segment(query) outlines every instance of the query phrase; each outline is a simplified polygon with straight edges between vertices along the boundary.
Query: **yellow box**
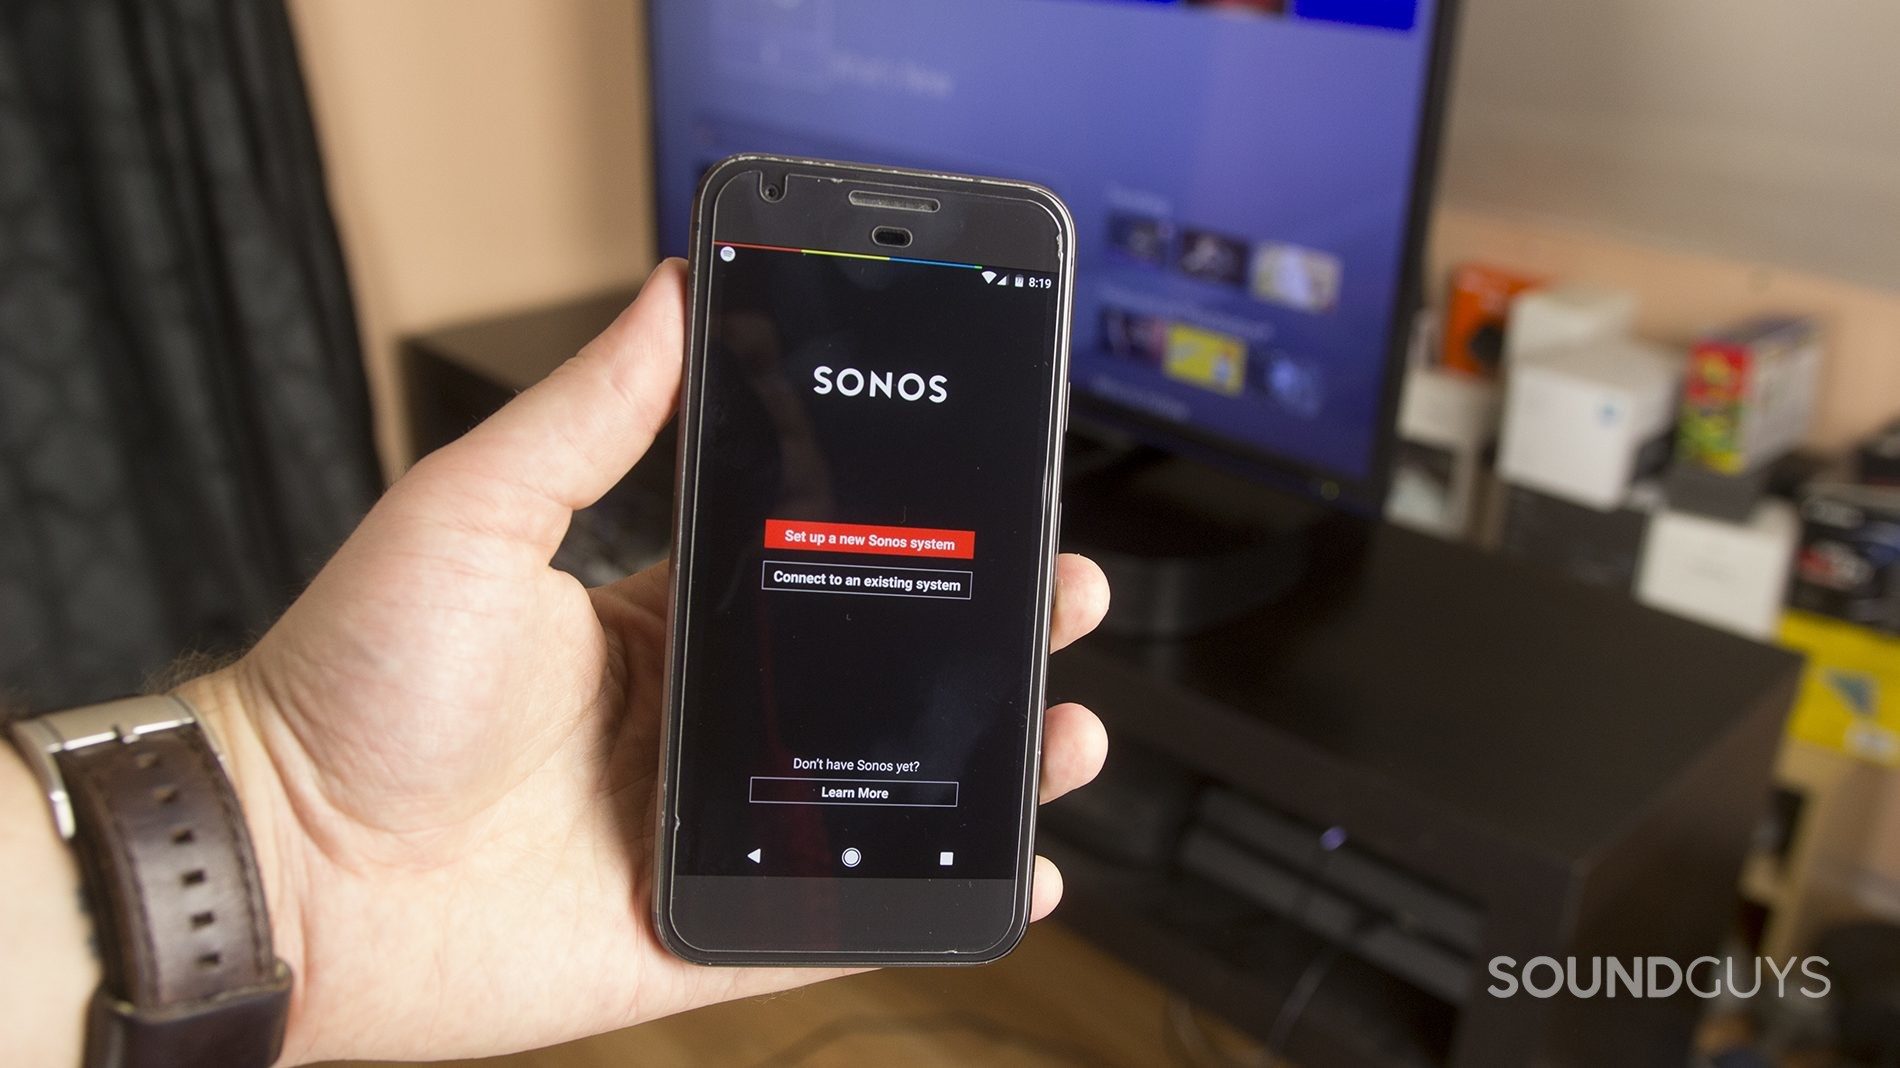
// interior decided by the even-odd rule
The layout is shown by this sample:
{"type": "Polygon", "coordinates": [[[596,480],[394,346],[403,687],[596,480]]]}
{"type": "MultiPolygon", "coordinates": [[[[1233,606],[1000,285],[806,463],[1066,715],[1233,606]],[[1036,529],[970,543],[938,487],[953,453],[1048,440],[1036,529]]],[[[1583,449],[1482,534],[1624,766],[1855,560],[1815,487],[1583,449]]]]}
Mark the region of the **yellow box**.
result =
{"type": "Polygon", "coordinates": [[[1790,611],[1783,620],[1781,642],[1808,657],[1788,730],[1793,737],[1886,766],[1900,767],[1900,638],[1824,616],[1790,611]]]}
{"type": "Polygon", "coordinates": [[[1231,396],[1242,393],[1245,382],[1246,344],[1240,339],[1229,335],[1176,323],[1169,327],[1164,372],[1172,378],[1231,396]]]}

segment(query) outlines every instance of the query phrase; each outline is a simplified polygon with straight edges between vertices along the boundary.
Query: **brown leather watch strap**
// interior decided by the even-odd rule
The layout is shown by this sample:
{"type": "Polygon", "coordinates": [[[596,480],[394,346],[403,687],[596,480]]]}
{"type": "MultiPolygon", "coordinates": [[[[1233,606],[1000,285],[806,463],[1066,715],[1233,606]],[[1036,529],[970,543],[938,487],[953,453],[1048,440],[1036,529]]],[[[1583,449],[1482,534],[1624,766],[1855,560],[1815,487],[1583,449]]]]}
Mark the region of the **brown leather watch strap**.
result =
{"type": "Polygon", "coordinates": [[[40,730],[65,735],[59,747],[45,746],[64,791],[72,838],[93,906],[103,961],[103,983],[88,1013],[87,1068],[180,1068],[203,1065],[266,1068],[280,1052],[289,1001],[290,974],[275,956],[266,903],[250,838],[237,798],[208,736],[186,707],[170,698],[140,698],[43,718],[40,730]],[[72,737],[75,724],[91,731],[90,741],[72,737]],[[169,700],[175,709],[134,705],[169,700]],[[94,714],[62,725],[60,715],[94,714]],[[125,712],[100,718],[98,712],[122,706],[125,712]]]}

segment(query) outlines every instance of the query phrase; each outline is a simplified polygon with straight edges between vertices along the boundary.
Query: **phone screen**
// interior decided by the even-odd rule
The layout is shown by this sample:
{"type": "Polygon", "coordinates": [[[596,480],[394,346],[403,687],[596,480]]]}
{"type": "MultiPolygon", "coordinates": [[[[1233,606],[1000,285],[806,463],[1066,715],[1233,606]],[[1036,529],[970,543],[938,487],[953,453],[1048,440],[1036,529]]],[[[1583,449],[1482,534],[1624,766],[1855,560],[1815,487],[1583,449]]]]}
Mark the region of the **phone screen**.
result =
{"type": "Polygon", "coordinates": [[[1025,771],[1038,693],[1053,448],[1060,288],[1053,275],[1014,268],[716,242],[712,247],[698,430],[696,492],[679,625],[684,647],[674,850],[679,874],[707,876],[1017,879],[1025,771]]]}

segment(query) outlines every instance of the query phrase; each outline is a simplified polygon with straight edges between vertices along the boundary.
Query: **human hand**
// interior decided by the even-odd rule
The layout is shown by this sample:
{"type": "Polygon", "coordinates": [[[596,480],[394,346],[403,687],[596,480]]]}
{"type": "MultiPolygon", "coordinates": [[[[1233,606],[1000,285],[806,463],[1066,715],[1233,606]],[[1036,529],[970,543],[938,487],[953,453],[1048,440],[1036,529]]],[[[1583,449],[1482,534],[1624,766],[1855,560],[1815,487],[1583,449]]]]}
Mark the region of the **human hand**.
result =
{"type": "MultiPolygon", "coordinates": [[[[221,739],[256,842],[280,954],[298,973],[284,1062],[337,1058],[433,1059],[499,1053],[599,1033],[708,1003],[793,987],[842,973],[797,969],[711,969],[670,956],[651,930],[653,836],[667,593],[664,564],[593,591],[548,565],[576,509],[589,505],[624,476],[674,410],[683,360],[685,292],[680,262],[659,267],[636,302],[580,354],[464,437],[421,461],[387,493],[289,611],[242,661],[181,688],[221,739]]],[[[1095,777],[1107,750],[1100,720],[1078,705],[1058,705],[1046,717],[1042,796],[1047,801],[1095,777]]],[[[1059,561],[1051,642],[1057,649],[1093,629],[1107,605],[1107,583],[1092,562],[1066,555],[1059,561]]],[[[1032,915],[1046,916],[1062,892],[1056,869],[1037,858],[1032,915]]]]}

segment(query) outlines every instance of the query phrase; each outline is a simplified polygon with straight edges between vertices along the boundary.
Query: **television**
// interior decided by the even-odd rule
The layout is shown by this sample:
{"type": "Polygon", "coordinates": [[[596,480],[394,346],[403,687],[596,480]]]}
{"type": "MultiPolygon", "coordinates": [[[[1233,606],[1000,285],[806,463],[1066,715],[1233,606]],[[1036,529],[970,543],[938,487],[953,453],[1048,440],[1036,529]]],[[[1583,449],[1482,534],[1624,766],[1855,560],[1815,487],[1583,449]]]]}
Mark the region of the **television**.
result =
{"type": "Polygon", "coordinates": [[[657,228],[662,253],[685,253],[691,202],[701,173],[733,152],[758,151],[1023,178],[1051,186],[1071,205],[1078,227],[1076,311],[1071,376],[1074,415],[1159,447],[1371,512],[1381,504],[1403,362],[1412,326],[1446,62],[1450,0],[652,0],[649,6],[657,228]]]}

